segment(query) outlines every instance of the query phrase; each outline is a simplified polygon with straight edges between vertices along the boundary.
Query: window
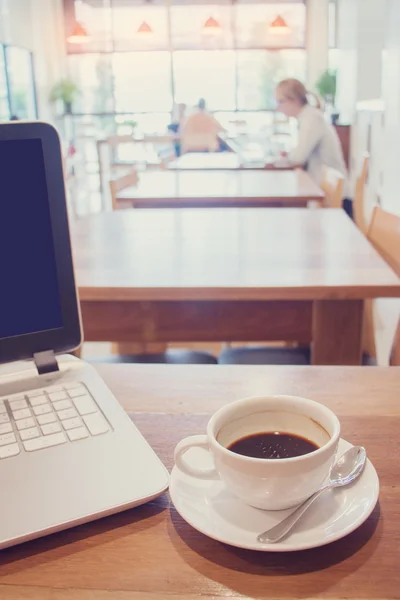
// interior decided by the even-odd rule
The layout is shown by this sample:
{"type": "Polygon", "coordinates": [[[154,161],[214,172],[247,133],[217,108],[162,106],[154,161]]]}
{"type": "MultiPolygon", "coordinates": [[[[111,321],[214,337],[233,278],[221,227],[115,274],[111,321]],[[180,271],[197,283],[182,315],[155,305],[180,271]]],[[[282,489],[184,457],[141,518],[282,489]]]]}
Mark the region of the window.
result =
{"type": "Polygon", "coordinates": [[[112,51],[112,34],[111,30],[112,16],[108,0],[96,0],[96,2],[87,2],[84,0],[75,0],[75,4],[68,3],[72,9],[66,13],[66,24],[71,33],[76,22],[80,23],[90,34],[90,40],[84,44],[67,44],[67,50],[71,53],[81,53],[107,51],[112,51]]]}
{"type": "Polygon", "coordinates": [[[6,62],[10,91],[11,113],[21,119],[36,119],[37,115],[32,60],[32,55],[28,50],[13,46],[6,46],[6,62]]]}
{"type": "Polygon", "coordinates": [[[244,110],[271,110],[275,109],[274,91],[276,84],[282,79],[289,76],[305,80],[306,60],[305,52],[301,50],[264,51],[260,50],[247,50],[238,53],[238,108],[244,110]]]}
{"type": "Polygon", "coordinates": [[[328,28],[329,44],[329,48],[337,48],[337,4],[336,0],[329,0],[328,11],[328,28]]]}
{"type": "Polygon", "coordinates": [[[112,15],[113,28],[114,50],[133,50],[137,51],[150,50],[169,50],[168,31],[168,13],[165,5],[144,4],[146,5],[129,7],[116,5],[112,15]]]}
{"type": "Polygon", "coordinates": [[[76,113],[105,113],[114,111],[113,88],[113,81],[114,75],[112,70],[111,55],[103,54],[86,54],[84,55],[73,55],[69,57],[69,64],[71,77],[78,87],[81,92],[74,104],[73,108],[76,113]]]}
{"type": "Polygon", "coordinates": [[[156,52],[149,52],[115,53],[113,57],[113,67],[115,90],[115,107],[117,112],[160,112],[172,110],[171,73],[171,55],[167,52],[156,52]]]}
{"type": "MultiPolygon", "coordinates": [[[[131,116],[137,122],[141,113],[160,115],[159,123],[164,123],[165,115],[171,112],[175,104],[183,102],[191,107],[203,96],[211,111],[260,111],[274,109],[273,91],[277,82],[284,77],[296,77],[304,81],[306,72],[305,32],[306,28],[306,4],[304,0],[170,0],[64,0],[69,20],[73,17],[84,25],[91,37],[91,42],[73,47],[68,45],[71,76],[82,90],[82,95],[74,107],[75,111],[87,114],[106,113],[131,116]],[[287,27],[276,28],[270,27],[279,16],[287,27]]],[[[147,131],[151,125],[141,119],[147,131]]]]}
{"type": "Polygon", "coordinates": [[[236,16],[237,48],[244,48],[305,47],[305,33],[306,13],[305,4],[301,2],[261,3],[239,2],[236,6],[236,16]],[[273,30],[271,25],[277,17],[281,17],[287,25],[287,31],[273,30]]]}
{"type": "Polygon", "coordinates": [[[4,47],[0,46],[0,121],[9,120],[10,116],[9,104],[8,95],[6,74],[4,54],[4,47]]]}
{"type": "Polygon", "coordinates": [[[173,49],[210,49],[233,48],[232,20],[232,4],[225,0],[218,4],[211,4],[173,5],[170,10],[171,18],[171,37],[173,49]],[[216,26],[212,28],[212,23],[216,26]]]}
{"type": "Polygon", "coordinates": [[[209,110],[235,110],[235,55],[233,51],[182,51],[173,53],[173,62],[176,102],[183,102],[190,106],[196,105],[200,97],[206,99],[209,110]]]}

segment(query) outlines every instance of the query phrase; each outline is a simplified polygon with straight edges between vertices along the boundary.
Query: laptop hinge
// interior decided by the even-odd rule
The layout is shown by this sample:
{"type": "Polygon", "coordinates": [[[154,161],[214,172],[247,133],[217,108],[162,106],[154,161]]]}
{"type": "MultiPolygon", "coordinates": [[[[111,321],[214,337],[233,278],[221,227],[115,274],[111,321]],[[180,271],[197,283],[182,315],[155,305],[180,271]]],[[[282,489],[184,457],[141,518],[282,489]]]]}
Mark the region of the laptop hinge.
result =
{"type": "Polygon", "coordinates": [[[59,366],[55,354],[53,350],[39,352],[33,354],[34,361],[39,375],[55,372],[59,371],[59,366]]]}

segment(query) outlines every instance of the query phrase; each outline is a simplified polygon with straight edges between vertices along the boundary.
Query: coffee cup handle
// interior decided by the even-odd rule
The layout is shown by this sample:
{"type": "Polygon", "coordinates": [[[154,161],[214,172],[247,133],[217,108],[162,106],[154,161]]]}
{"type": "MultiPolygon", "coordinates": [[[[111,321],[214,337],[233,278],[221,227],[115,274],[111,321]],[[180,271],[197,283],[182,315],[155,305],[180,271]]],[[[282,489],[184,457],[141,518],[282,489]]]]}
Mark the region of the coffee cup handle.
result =
{"type": "Polygon", "coordinates": [[[215,479],[219,479],[218,473],[215,467],[201,468],[196,467],[190,464],[188,460],[186,460],[184,456],[187,451],[192,448],[201,448],[209,452],[209,443],[206,435],[196,435],[184,439],[177,444],[174,454],[175,465],[186,475],[205,480],[215,479]]]}

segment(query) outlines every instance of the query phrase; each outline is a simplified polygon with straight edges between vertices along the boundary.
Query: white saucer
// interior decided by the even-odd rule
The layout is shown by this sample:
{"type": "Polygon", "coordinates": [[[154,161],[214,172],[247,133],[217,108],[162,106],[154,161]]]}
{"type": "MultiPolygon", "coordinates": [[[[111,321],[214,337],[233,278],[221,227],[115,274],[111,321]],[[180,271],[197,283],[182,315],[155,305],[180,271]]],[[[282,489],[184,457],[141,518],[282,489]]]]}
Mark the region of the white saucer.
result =
{"type": "MultiPolygon", "coordinates": [[[[357,481],[347,487],[327,492],[318,499],[286,538],[275,544],[260,544],[256,539],[257,535],[273,526],[293,511],[264,511],[247,506],[227,490],[221,481],[204,481],[185,475],[175,466],[172,471],[169,492],[174,506],[183,519],[200,532],[216,540],[236,547],[261,551],[281,552],[302,550],[322,546],[346,536],[357,528],[369,517],[377,502],[379,493],[379,480],[373,464],[368,460],[363,473],[357,481]]],[[[191,450],[191,459],[197,466],[206,465],[210,459],[206,452],[191,450]]],[[[338,454],[339,456],[352,447],[350,443],[340,439],[338,454]]]]}

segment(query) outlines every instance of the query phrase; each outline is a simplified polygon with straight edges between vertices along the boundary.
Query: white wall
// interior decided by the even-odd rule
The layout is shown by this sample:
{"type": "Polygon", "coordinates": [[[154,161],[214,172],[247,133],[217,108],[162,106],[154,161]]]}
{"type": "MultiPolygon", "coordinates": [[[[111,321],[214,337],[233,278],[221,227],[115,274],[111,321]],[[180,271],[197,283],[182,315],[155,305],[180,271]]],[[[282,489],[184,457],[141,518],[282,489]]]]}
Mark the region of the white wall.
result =
{"type": "Polygon", "coordinates": [[[338,37],[339,59],[337,104],[343,121],[353,122],[357,102],[374,99],[381,97],[382,68],[382,52],[385,44],[386,30],[386,0],[338,0],[338,37]]]}
{"type": "Polygon", "coordinates": [[[393,212],[400,213],[400,96],[400,0],[389,0],[386,13],[387,19],[386,45],[383,55],[383,75],[382,90],[386,108],[384,126],[383,188],[382,199],[384,207],[393,212]]]}
{"type": "Polygon", "coordinates": [[[12,44],[26,48],[33,52],[36,80],[39,116],[41,120],[53,121],[53,110],[48,100],[50,90],[53,85],[65,72],[65,57],[63,23],[62,0],[0,0],[0,42],[12,44]]]}
{"type": "Polygon", "coordinates": [[[325,69],[328,68],[328,10],[329,0],[308,0],[307,5],[307,48],[308,52],[307,61],[307,84],[310,89],[313,89],[316,82],[325,69]]]}

